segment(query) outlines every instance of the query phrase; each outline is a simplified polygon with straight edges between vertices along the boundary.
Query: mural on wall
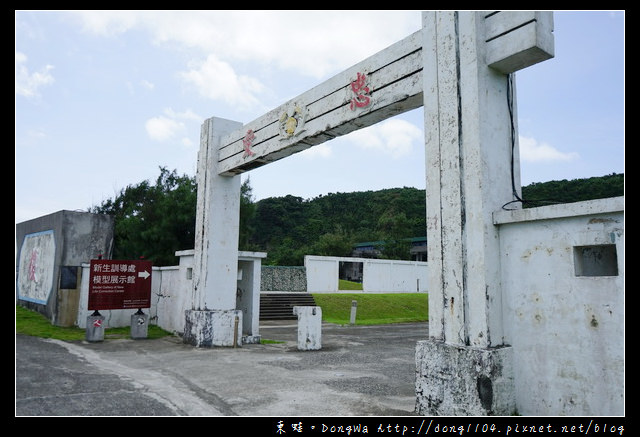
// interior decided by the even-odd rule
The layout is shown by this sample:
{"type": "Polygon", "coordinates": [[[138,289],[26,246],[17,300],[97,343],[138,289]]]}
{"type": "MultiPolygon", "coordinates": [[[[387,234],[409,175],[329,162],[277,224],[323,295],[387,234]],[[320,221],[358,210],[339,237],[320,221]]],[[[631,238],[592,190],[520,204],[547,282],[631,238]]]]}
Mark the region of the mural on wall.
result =
{"type": "Polygon", "coordinates": [[[46,303],[53,288],[54,272],[55,248],[55,240],[53,231],[45,231],[26,235],[23,242],[20,254],[18,277],[18,287],[19,299],[42,304],[46,303]]]}

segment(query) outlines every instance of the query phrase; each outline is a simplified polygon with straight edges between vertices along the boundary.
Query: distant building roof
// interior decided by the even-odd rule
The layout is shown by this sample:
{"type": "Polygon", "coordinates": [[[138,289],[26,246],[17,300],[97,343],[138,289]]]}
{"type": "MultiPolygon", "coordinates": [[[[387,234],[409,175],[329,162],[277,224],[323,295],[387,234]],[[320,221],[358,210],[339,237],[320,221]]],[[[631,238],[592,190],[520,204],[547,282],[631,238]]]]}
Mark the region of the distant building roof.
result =
{"type": "MultiPolygon", "coordinates": [[[[380,240],[376,241],[362,242],[354,244],[354,248],[359,249],[370,247],[379,247],[384,246],[385,242],[384,240],[380,240]]],[[[410,238],[403,239],[403,240],[411,242],[412,245],[426,245],[427,241],[427,237],[414,237],[410,238]]]]}

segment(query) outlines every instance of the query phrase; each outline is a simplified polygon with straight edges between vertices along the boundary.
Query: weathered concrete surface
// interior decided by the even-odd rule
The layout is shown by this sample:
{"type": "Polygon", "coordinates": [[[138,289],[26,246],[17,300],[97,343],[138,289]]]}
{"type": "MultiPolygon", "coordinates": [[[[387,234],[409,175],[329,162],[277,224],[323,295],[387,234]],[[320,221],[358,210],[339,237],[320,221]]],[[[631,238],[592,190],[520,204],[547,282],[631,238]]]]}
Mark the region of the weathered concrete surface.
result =
{"type": "Polygon", "coordinates": [[[293,306],[293,312],[298,318],[298,337],[297,342],[299,350],[320,350],[322,347],[322,309],[318,306],[293,306]]]}
{"type": "Polygon", "coordinates": [[[131,338],[136,339],[144,339],[148,337],[149,315],[141,312],[140,313],[136,312],[135,314],[131,315],[131,338]]]}
{"type": "Polygon", "coordinates": [[[106,258],[110,257],[113,245],[114,218],[109,215],[64,210],[16,224],[16,245],[18,249],[16,261],[16,302],[41,313],[57,326],[73,326],[78,312],[80,294],[78,293],[81,278],[78,267],[101,254],[106,258]]]}
{"type": "MultiPolygon", "coordinates": [[[[148,377],[141,372],[128,371],[126,366],[118,364],[116,359],[107,360],[105,354],[92,350],[87,342],[75,342],[69,343],[28,336],[17,335],[16,342],[15,416],[118,416],[175,415],[175,409],[163,402],[161,398],[151,391],[145,389],[152,374],[158,375],[149,368],[148,377]]],[[[126,342],[142,346],[142,342],[128,340],[126,342]]],[[[99,345],[111,346],[114,342],[108,341],[99,345]]],[[[105,348],[96,348],[99,352],[105,348]]]]}
{"type": "Polygon", "coordinates": [[[217,174],[218,146],[221,135],[240,127],[241,123],[215,117],[203,121],[201,132],[201,142],[198,156],[196,220],[191,310],[230,310],[236,308],[236,299],[238,260],[239,214],[241,181],[239,177],[222,177],[217,174]]]}
{"type": "Polygon", "coordinates": [[[553,56],[552,13],[531,14],[491,13],[472,11],[423,11],[423,60],[427,211],[428,271],[430,342],[419,345],[429,351],[417,354],[417,402],[420,410],[433,414],[508,414],[513,402],[514,383],[501,385],[499,391],[493,390],[490,402],[478,395],[478,389],[498,383],[483,369],[485,357],[505,368],[511,368],[512,354],[503,354],[506,349],[503,314],[499,231],[493,224],[492,213],[515,200],[520,187],[515,88],[509,73],[553,56]],[[538,47],[536,33],[544,34],[546,45],[538,47]],[[546,18],[545,25],[535,22],[535,17],[546,18]]]}
{"type": "Polygon", "coordinates": [[[500,229],[500,239],[506,340],[514,349],[515,386],[518,409],[522,415],[623,415],[625,410],[625,288],[624,273],[625,231],[624,197],[619,197],[513,211],[496,211],[495,220],[500,229]],[[609,262],[611,271],[582,274],[578,269],[582,255],[582,248],[611,248],[613,257],[590,257],[592,261],[609,262]]]}
{"type": "Polygon", "coordinates": [[[105,326],[104,320],[105,322],[104,316],[98,315],[91,315],[87,317],[86,332],[86,340],[90,342],[99,342],[104,340],[105,326]]]}
{"type": "Polygon", "coordinates": [[[516,413],[514,386],[512,348],[506,347],[491,349],[452,345],[436,341],[419,341],[416,347],[416,391],[417,395],[416,412],[422,415],[435,416],[508,416],[516,413]]]}
{"type": "Polygon", "coordinates": [[[102,343],[66,342],[16,335],[16,416],[384,416],[415,416],[415,344],[429,334],[426,323],[367,326],[323,325],[323,349],[319,351],[297,351],[297,325],[291,321],[275,322],[261,324],[263,338],[284,342],[276,344],[252,344],[237,348],[194,348],[175,336],[156,340],[106,339],[102,343]]]}
{"type": "Polygon", "coordinates": [[[185,313],[185,327],[183,339],[185,343],[199,347],[210,347],[215,346],[238,347],[242,346],[242,312],[237,310],[212,310],[208,311],[188,310],[185,313]]]}

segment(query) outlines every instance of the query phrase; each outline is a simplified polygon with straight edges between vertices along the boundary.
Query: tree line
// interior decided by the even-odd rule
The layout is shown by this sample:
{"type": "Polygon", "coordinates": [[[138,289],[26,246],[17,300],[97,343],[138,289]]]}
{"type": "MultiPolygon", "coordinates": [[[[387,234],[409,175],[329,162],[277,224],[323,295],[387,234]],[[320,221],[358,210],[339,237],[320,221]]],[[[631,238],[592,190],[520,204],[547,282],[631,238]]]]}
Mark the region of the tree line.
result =
{"type": "MultiPolygon", "coordinates": [[[[380,247],[381,257],[393,259],[410,259],[408,239],[426,235],[426,190],[408,187],[349,193],[331,193],[310,199],[289,195],[254,201],[249,177],[243,183],[241,189],[239,250],[268,252],[265,264],[290,266],[303,265],[304,255],[349,256],[355,244],[361,242],[385,242],[380,247]]],[[[115,197],[90,208],[90,212],[113,215],[115,219],[114,259],[136,259],[143,257],[158,266],[177,265],[176,251],[194,248],[197,190],[195,178],[160,167],[160,174],[153,185],[149,180],[122,189],[115,197]]],[[[542,204],[571,202],[624,195],[624,174],[614,174],[601,177],[535,183],[522,188],[523,207],[528,207],[542,204]]]]}

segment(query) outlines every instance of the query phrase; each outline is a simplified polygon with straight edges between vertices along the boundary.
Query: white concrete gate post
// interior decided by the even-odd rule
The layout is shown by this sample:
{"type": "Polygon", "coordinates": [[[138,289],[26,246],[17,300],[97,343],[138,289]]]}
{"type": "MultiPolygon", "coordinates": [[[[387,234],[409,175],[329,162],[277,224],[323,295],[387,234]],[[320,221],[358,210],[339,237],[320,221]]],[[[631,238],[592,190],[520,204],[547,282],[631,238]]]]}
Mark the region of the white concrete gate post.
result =
{"type": "Polygon", "coordinates": [[[192,309],[185,312],[185,328],[183,341],[199,347],[222,346],[240,346],[242,342],[242,312],[236,309],[240,196],[241,186],[241,176],[222,176],[218,174],[218,159],[220,140],[222,136],[242,127],[241,123],[214,117],[204,121],[201,131],[201,145],[198,157],[197,182],[197,207],[192,300],[192,309]]]}
{"type": "MultiPolygon", "coordinates": [[[[487,12],[423,12],[423,59],[428,261],[429,276],[429,340],[418,342],[416,349],[416,413],[428,415],[509,415],[515,413],[515,397],[512,364],[512,348],[504,343],[498,230],[493,226],[492,213],[513,200],[520,189],[517,135],[514,90],[510,89],[511,72],[549,57],[548,53],[538,60],[522,52],[519,47],[509,47],[508,37],[494,45],[490,33],[506,33],[508,22],[516,15],[496,17],[487,12]],[[507,52],[516,56],[497,59],[507,52]]],[[[549,17],[530,12],[534,33],[550,34],[549,17]]]]}

